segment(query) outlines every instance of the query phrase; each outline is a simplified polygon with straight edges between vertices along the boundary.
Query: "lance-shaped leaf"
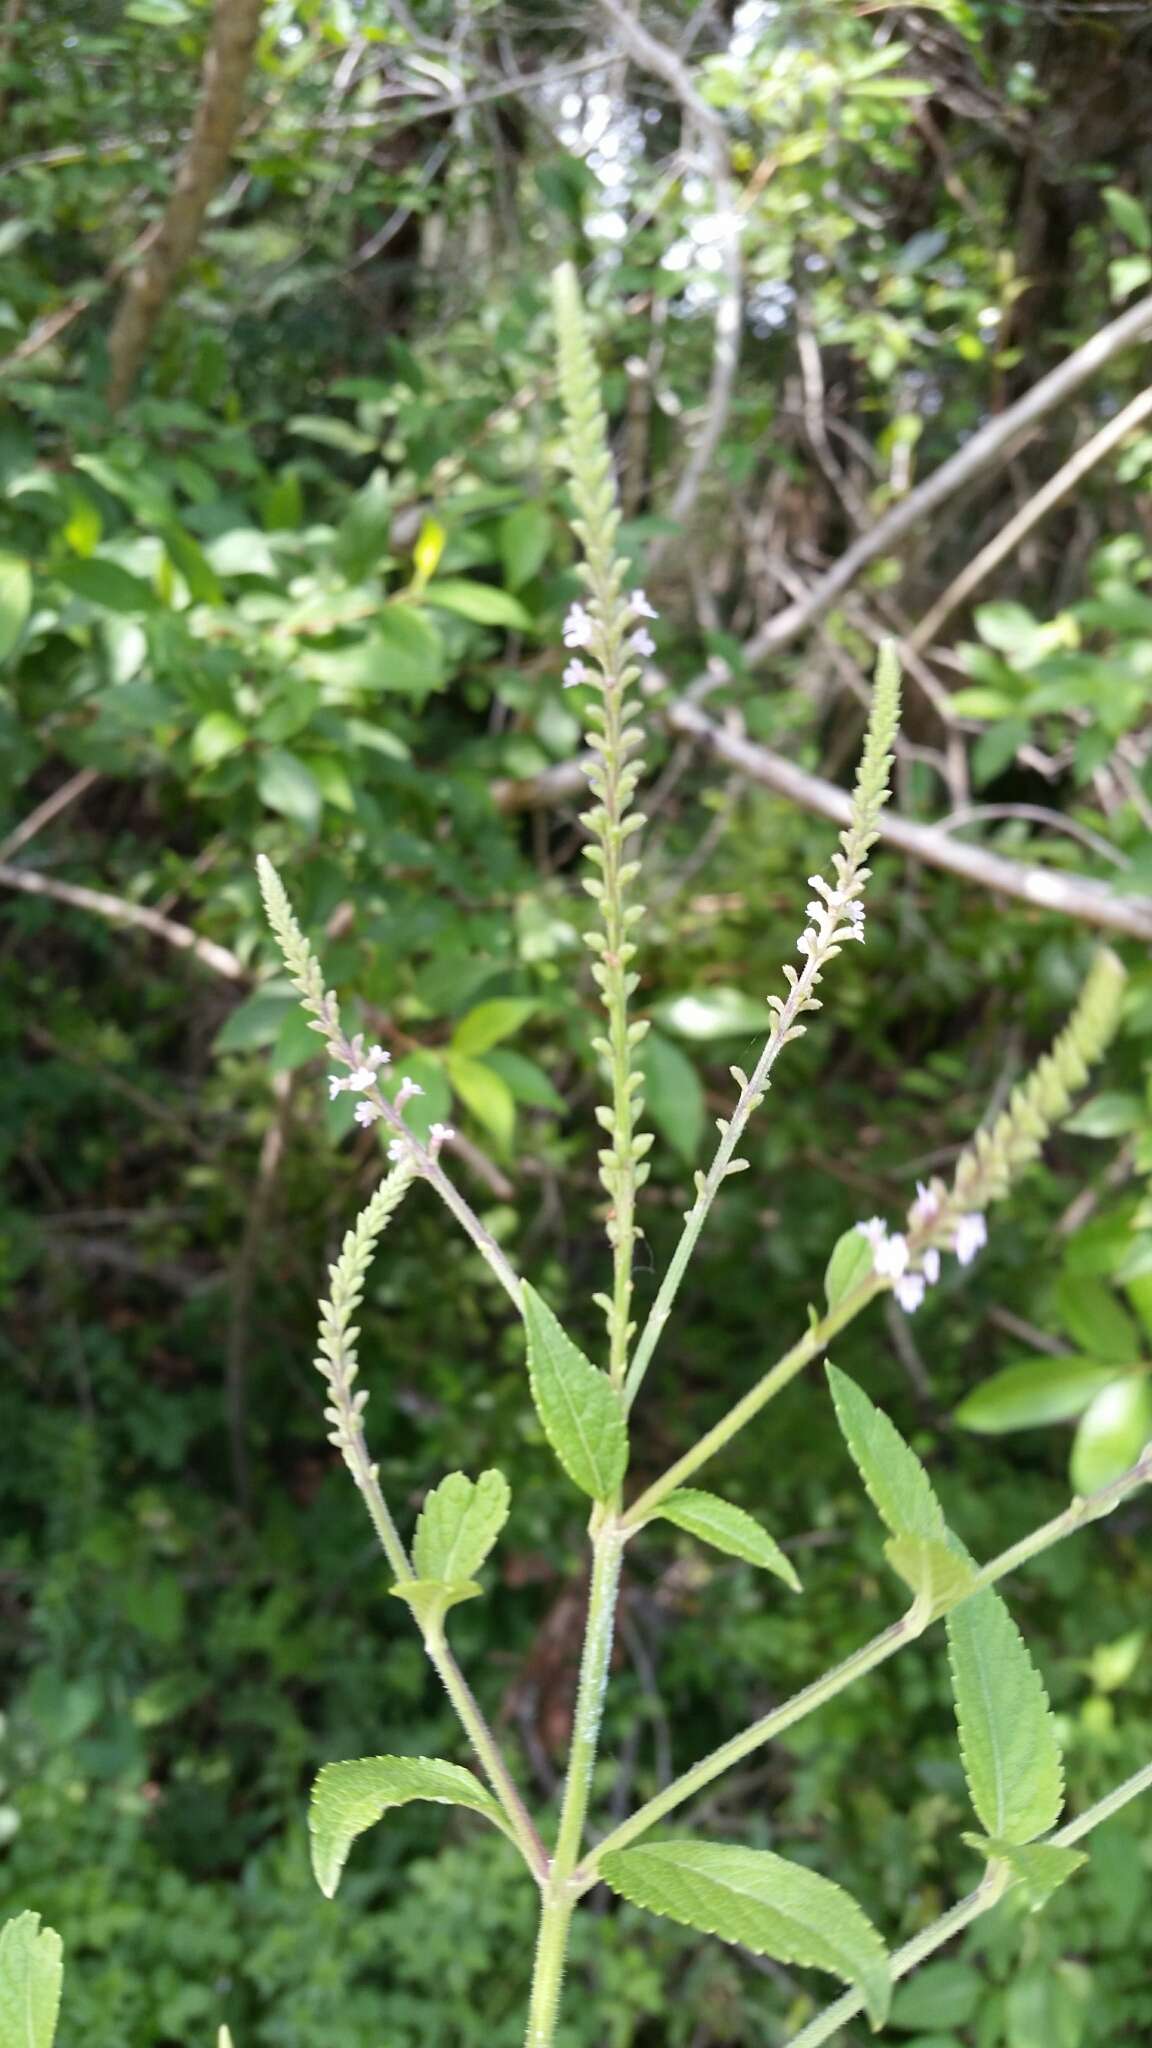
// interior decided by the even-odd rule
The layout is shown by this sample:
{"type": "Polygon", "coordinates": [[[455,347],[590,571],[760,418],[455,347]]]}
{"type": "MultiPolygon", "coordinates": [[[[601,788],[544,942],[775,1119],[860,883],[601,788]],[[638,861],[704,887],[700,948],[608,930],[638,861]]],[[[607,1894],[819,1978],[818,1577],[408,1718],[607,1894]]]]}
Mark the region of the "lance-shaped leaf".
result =
{"type": "Polygon", "coordinates": [[[950,1543],[914,1536],[903,1535],[890,1538],[884,1547],[885,1555],[893,1569],[909,1587],[925,1617],[954,1604],[964,1597],[975,1578],[974,1567],[964,1554],[950,1543]]]}
{"type": "Polygon", "coordinates": [[[912,1536],[943,1544],[953,1543],[941,1508],[922,1463],[890,1421],[853,1380],[829,1363],[826,1370],[841,1433],[876,1509],[894,1537],[912,1536]]]}
{"type": "Polygon", "coordinates": [[[675,1490],[661,1502],[654,1519],[664,1519],[719,1551],[774,1573],[795,1591],[801,1591],[800,1581],[789,1559],[774,1540],[751,1515],[742,1509],[706,1491],[688,1488],[675,1490]]]}
{"type": "Polygon", "coordinates": [[[858,1228],[854,1227],[837,1240],[829,1259],[824,1279],[827,1308],[834,1309],[838,1303],[873,1271],[873,1252],[870,1243],[858,1228]]]}
{"type": "Polygon", "coordinates": [[[52,2048],[60,2002],[63,1972],[63,1947],[58,1933],[42,1926],[39,1913],[26,1911],[7,1921],[0,1932],[0,2048],[52,2048]]]}
{"type": "Polygon", "coordinates": [[[961,1749],[972,1804],[987,1834],[1015,1845],[1027,1844],[1052,1827],[1063,1804],[1063,1771],[1056,1730],[1044,1685],[1022,1638],[1000,1596],[989,1588],[967,1600],[948,1616],[949,1655],[961,1749]]]}
{"type": "Polygon", "coordinates": [[[1088,1861],[1084,1852],[1050,1843],[1015,1844],[1001,1839],[965,1833],[962,1840],[988,1862],[1006,1862],[1015,1880],[1023,1885],[1032,1911],[1039,1911],[1062,1884],[1088,1861]]]}
{"type": "Polygon", "coordinates": [[[427,1495],[417,1523],[413,1544],[413,1565],[418,1579],[453,1585],[473,1579],[487,1559],[508,1517],[510,1498],[509,1487],[502,1473],[494,1469],[483,1472],[475,1483],[460,1472],[450,1474],[427,1495]]]}
{"type": "Polygon", "coordinates": [[[329,1764],[319,1772],[312,1791],[309,1814],[313,1871],[321,1890],[329,1898],[334,1896],[353,1840],[376,1823],[391,1808],[417,1800],[468,1807],[507,1832],[504,1817],[495,1799],[470,1771],[443,1760],[417,1757],[383,1756],[329,1764]]]}
{"type": "Polygon", "coordinates": [[[882,2024],[890,2004],[891,1986],[888,1956],[880,1937],[856,1902],[844,1890],[812,1871],[765,1851],[687,1840],[676,1840],[606,1853],[600,1864],[601,1875],[614,1891],[637,1906],[783,1962],[822,1968],[861,1992],[874,2027],[882,2024]]]}
{"type": "Polygon", "coordinates": [[[595,1500],[608,1500],[620,1486],[627,1466],[628,1444],[624,1406],[614,1385],[581,1352],[534,1289],[525,1282],[521,1293],[528,1340],[528,1367],[533,1398],[547,1439],[564,1470],[577,1486],[595,1500]]]}

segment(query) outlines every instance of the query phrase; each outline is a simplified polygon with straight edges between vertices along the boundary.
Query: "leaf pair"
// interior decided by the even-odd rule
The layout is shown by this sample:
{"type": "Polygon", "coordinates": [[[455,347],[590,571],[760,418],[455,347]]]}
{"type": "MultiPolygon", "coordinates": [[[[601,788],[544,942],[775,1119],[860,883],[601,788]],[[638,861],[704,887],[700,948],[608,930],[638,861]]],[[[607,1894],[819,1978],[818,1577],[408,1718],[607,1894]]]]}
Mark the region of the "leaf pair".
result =
{"type": "Polygon", "coordinates": [[[1063,1770],[1055,1725],[1042,1679],[1002,1599],[991,1587],[965,1595],[976,1574],[971,1559],[948,1525],[924,1467],[888,1419],[848,1377],[829,1364],[827,1371],[840,1428],[874,1505],[891,1533],[885,1553],[928,1611],[947,1605],[949,1659],[962,1757],[971,1801],[987,1835],[964,1837],[989,1860],[1006,1863],[1038,1906],[1084,1859],[1035,1839],[1054,1826],[1063,1802],[1063,1770]]]}
{"type": "Polygon", "coordinates": [[[418,1520],[413,1545],[414,1578],[397,1582],[390,1590],[411,1606],[422,1626],[438,1625],[450,1607],[482,1593],[475,1576],[488,1557],[506,1521],[510,1503],[509,1487],[503,1474],[493,1468],[473,1482],[460,1472],[452,1473],[427,1495],[418,1520]]]}

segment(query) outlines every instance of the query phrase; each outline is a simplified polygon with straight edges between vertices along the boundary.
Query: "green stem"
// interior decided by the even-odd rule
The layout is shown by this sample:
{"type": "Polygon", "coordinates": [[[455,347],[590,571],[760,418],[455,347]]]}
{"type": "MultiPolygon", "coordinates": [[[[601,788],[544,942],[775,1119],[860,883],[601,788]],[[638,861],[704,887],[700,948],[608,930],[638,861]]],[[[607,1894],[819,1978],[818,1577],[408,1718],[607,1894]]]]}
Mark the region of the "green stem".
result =
{"type": "Polygon", "coordinates": [[[577,1877],[582,1891],[595,1883],[599,1859],[606,1852],[623,1848],[738,1762],[809,1715],[919,1635],[930,1620],[936,1620],[976,1592],[990,1586],[1085,1525],[1112,1512],[1124,1499],[1152,1480],[1152,1444],[1132,1468],[1091,1497],[1075,1499],[1069,1508],[982,1567],[968,1586],[954,1598],[940,1602],[930,1616],[923,1616],[915,1607],[827,1673],[711,1753],[634,1813],[599,1844],[577,1877]]]}
{"type": "Polygon", "coordinates": [[[526,2048],[553,2048],[572,1915],[580,1890],[572,1880],[580,1851],[589,1801],[614,1632],[615,1613],[624,1543],[618,1524],[614,1519],[603,1522],[593,1537],[593,1568],[572,1738],[556,1848],[542,1903],[526,2048]]]}
{"type": "Polygon", "coordinates": [[[845,1295],[835,1308],[818,1321],[729,1412],[635,1501],[624,1518],[623,1526],[629,1535],[655,1512],[660,1502],[730,1441],[821,1351],[841,1329],[889,1285],[885,1279],[872,1275],[845,1295]]]}
{"type": "MultiPolygon", "coordinates": [[[[981,1886],[893,1954],[890,1970],[895,1981],[905,1976],[957,1934],[989,1910],[1017,1883],[1005,1865],[990,1867],[981,1886]]],[[[1147,1765],[1059,1831],[1046,1838],[1046,1846],[1071,1847],[1152,1785],[1152,1764],[1147,1765]]],[[[864,2008],[864,2000],[858,1993],[849,1991],[794,2036],[788,2048],[818,2048],[864,2008]]]]}

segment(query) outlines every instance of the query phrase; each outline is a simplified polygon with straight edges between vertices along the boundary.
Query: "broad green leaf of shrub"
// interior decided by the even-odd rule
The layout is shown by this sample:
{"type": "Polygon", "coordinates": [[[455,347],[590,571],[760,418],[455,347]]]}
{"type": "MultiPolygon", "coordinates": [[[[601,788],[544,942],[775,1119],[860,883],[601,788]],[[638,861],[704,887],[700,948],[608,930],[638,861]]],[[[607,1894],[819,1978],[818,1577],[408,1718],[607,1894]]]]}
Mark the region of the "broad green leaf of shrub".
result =
{"type": "Polygon", "coordinates": [[[447,578],[431,582],[423,595],[426,603],[454,613],[476,624],[522,631],[531,629],[531,617],[521,602],[510,593],[494,586],[462,578],[447,578]]]}
{"type": "Polygon", "coordinates": [[[661,1136],[686,1163],[691,1164],[698,1154],[706,1118],[704,1092],[696,1069],[681,1049],[660,1033],[652,1029],[638,1048],[638,1065],[644,1077],[645,1102],[652,1122],[661,1136]]]}
{"type": "Polygon", "coordinates": [[[973,1596],[953,1611],[947,1621],[950,1666],[962,1756],[972,1804],[987,1834],[1015,1845],[1027,1844],[1053,1827],[1063,1803],[1063,1769],[1055,1725],[1044,1684],[1019,1631],[1000,1596],[990,1588],[973,1596]]]}
{"type": "Polygon", "coordinates": [[[831,1310],[861,1282],[868,1276],[872,1269],[872,1249],[868,1241],[858,1229],[853,1228],[843,1234],[836,1242],[827,1265],[824,1282],[827,1305],[831,1310]]]}
{"type": "Polygon", "coordinates": [[[383,1756],[329,1764],[320,1770],[312,1791],[309,1813],[312,1866],[318,1885],[327,1898],[334,1896],[353,1841],[380,1820],[389,1809],[418,1800],[467,1807],[504,1829],[504,1818],[496,1801],[471,1771],[436,1758],[383,1756]]]}
{"type": "Polygon", "coordinates": [[[891,1993],[888,1957],[880,1937],[856,1902],[842,1889],[811,1870],[764,1851],[684,1839],[608,1852],[599,1867],[611,1889],[634,1905],[787,1964],[802,1964],[825,1970],[861,1992],[874,2027],[880,2027],[887,2014],[891,1993]]]}
{"type": "Polygon", "coordinates": [[[1082,1413],[1100,1391],[1116,1380],[1116,1365],[1097,1359],[1071,1355],[1031,1358],[1008,1367],[973,1389],[955,1411],[955,1420],[964,1427],[983,1434],[997,1434],[1073,1419],[1082,1413]]]}
{"type": "Polygon", "coordinates": [[[504,1047],[497,1047],[484,1055],[484,1063],[504,1080],[517,1103],[559,1114],[566,1113],[566,1103],[543,1068],[520,1053],[504,1047]]]}
{"type": "Polygon", "coordinates": [[[451,1584],[473,1579],[489,1555],[507,1519],[510,1503],[508,1482],[500,1471],[490,1468],[474,1482],[461,1472],[453,1472],[428,1493],[419,1516],[413,1543],[412,1562],[418,1578],[451,1584]]]}
{"type": "Polygon", "coordinates": [[[155,609],[157,601],[151,585],[115,562],[93,556],[64,564],[56,572],[59,581],[75,594],[98,609],[121,613],[134,614],[155,609]]]}
{"type": "Polygon", "coordinates": [[[248,735],[246,727],[230,713],[221,710],[208,713],[200,719],[191,736],[190,752],[194,766],[210,769],[245,745],[248,735]]]}
{"type": "Polygon", "coordinates": [[[0,2048],[52,2048],[59,2010],[63,1973],[63,1945],[57,1932],[41,1925],[40,1914],[28,1910],[8,1920],[0,1931],[0,2048]]]}
{"type": "Polygon", "coordinates": [[[1085,1355],[1124,1364],[1139,1358],[1142,1346],[1133,1321],[1109,1287],[1091,1276],[1065,1272],[1059,1281],[1056,1292],[1057,1311],[1064,1326],[1085,1355]]]}
{"type": "Polygon", "coordinates": [[[528,1366],[532,1395],[546,1438],[565,1472],[576,1486],[595,1500],[607,1500],[616,1492],[624,1477],[628,1459],[627,1427],[622,1399],[605,1374],[596,1368],[570,1339],[556,1317],[532,1287],[525,1282],[521,1293],[528,1343],[528,1366]]]}
{"type": "Polygon", "coordinates": [[[1008,1865],[1015,1879],[1023,1885],[1032,1911],[1039,1911],[1057,1890],[1089,1860],[1085,1853],[1050,1843],[1017,1844],[972,1833],[964,1833],[963,1841],[987,1862],[998,1861],[1008,1865]]]}
{"type": "Polygon", "coordinates": [[[801,1590],[800,1581],[789,1559],[774,1540],[751,1515],[744,1510],[704,1490],[681,1488],[671,1493],[661,1503],[653,1519],[663,1519],[721,1552],[770,1571],[797,1592],[801,1590]]]}
{"type": "Polygon", "coordinates": [[[946,1545],[950,1539],[944,1515],[922,1463],[890,1421],[853,1380],[829,1363],[826,1369],[839,1427],[873,1504],[894,1537],[911,1536],[946,1545]]]}
{"type": "Polygon", "coordinates": [[[1090,1494],[1109,1484],[1138,1460],[1146,1444],[1152,1441],[1152,1381],[1142,1373],[1114,1379],[1097,1394],[1083,1416],[1074,1439],[1070,1467],[1071,1484],[1078,1494],[1090,1494]]]}
{"type": "Polygon", "coordinates": [[[533,1001],[515,998],[495,998],[477,1005],[461,1020],[453,1032],[452,1047],[454,1051],[473,1056],[481,1055],[511,1036],[515,1035],[535,1012],[537,1005],[533,1001]]]}
{"type": "Polygon", "coordinates": [[[514,1132],[516,1111],[514,1096],[506,1081],[482,1060],[450,1051],[445,1056],[445,1067],[453,1087],[462,1102],[503,1150],[510,1148],[514,1132]]]}
{"type": "Polygon", "coordinates": [[[899,1987],[894,1995],[890,2025],[904,2030],[948,2029],[967,2025],[974,2017],[984,1997],[985,1979],[973,1966],[958,1959],[947,1959],[917,1970],[911,1981],[899,1987]]]}
{"type": "Polygon", "coordinates": [[[32,577],[27,563],[11,554],[3,553],[0,557],[0,662],[5,661],[18,642],[31,611],[32,599],[32,577]]]}
{"type": "Polygon", "coordinates": [[[311,831],[316,830],[322,807],[322,794],[314,776],[302,760],[285,749],[271,748],[261,758],[257,772],[257,787],[262,802],[270,809],[311,831]]]}
{"type": "Polygon", "coordinates": [[[500,522],[499,543],[501,560],[509,587],[514,591],[520,589],[534,577],[546,558],[551,544],[552,528],[548,515],[541,506],[530,502],[511,510],[500,522]]]}

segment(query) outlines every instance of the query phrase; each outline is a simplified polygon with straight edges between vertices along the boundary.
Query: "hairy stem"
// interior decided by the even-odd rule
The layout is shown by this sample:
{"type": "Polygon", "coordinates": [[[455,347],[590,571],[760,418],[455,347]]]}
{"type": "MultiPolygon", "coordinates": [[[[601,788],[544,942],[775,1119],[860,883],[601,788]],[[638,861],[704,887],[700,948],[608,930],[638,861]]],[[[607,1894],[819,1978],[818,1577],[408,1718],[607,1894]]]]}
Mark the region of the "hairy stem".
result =
{"type": "Polygon", "coordinates": [[[594,1884],[600,1856],[625,1847],[731,1767],[808,1716],[868,1672],[872,1671],[921,1633],[929,1621],[937,1620],[975,1593],[995,1583],[1079,1529],[1107,1515],[1138,1489],[1152,1481],[1152,1444],[1137,1463],[1108,1486],[1088,1498],[1076,1498],[1066,1510],[1007,1549],[978,1571],[973,1581],[956,1597],[938,1602],[929,1617],[913,1609],[836,1666],[711,1753],[634,1813],[599,1844],[577,1877],[583,1890],[594,1884]]]}

